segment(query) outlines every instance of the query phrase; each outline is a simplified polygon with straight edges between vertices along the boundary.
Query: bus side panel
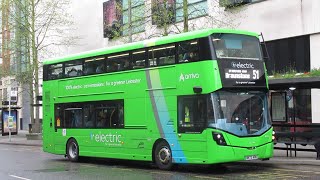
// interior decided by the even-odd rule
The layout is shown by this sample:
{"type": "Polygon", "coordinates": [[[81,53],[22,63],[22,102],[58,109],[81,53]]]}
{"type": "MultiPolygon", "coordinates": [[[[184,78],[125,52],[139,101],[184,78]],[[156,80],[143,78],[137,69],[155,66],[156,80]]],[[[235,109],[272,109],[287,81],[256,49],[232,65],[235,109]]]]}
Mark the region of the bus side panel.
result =
{"type": "Polygon", "coordinates": [[[55,143],[57,131],[56,133],[55,129],[56,125],[55,116],[55,108],[54,110],[55,99],[57,91],[53,91],[58,88],[57,81],[53,81],[50,83],[46,83],[46,81],[43,85],[43,93],[44,91],[43,98],[44,96],[43,103],[43,121],[42,125],[43,131],[43,151],[48,152],[56,154],[62,154],[57,152],[56,153],[55,143]]]}
{"type": "Polygon", "coordinates": [[[43,131],[43,151],[47,152],[54,153],[54,136],[52,135],[54,127],[54,119],[53,114],[54,110],[52,106],[51,107],[51,102],[50,100],[51,96],[50,92],[47,87],[43,87],[44,92],[43,97],[44,97],[43,110],[43,121],[42,125],[43,131]]]}
{"type": "Polygon", "coordinates": [[[202,131],[204,132],[197,134],[189,133],[191,134],[185,133],[183,133],[179,134],[179,141],[181,145],[183,151],[187,159],[187,162],[190,163],[197,164],[201,164],[206,162],[208,158],[207,155],[207,143],[206,136],[207,132],[206,131],[202,131]]]}

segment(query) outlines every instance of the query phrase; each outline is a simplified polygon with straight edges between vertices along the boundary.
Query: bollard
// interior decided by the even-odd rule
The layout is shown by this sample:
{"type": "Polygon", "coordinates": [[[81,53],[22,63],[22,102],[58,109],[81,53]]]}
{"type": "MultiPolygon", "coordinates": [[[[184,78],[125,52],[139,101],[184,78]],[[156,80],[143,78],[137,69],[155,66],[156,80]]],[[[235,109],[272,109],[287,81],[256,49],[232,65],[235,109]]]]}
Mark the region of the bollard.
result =
{"type": "Polygon", "coordinates": [[[29,133],[32,133],[32,124],[29,124],[29,133]]]}

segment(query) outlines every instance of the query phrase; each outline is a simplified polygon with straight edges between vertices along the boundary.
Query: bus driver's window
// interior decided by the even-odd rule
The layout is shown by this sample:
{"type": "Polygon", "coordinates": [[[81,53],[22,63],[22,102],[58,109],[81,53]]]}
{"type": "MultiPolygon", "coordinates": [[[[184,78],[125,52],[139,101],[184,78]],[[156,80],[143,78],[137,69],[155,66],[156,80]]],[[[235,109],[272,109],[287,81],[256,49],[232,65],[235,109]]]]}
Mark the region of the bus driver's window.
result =
{"type": "Polygon", "coordinates": [[[178,100],[178,118],[179,120],[178,125],[179,123],[178,130],[180,132],[196,132],[200,133],[204,129],[206,121],[207,121],[207,102],[205,98],[205,96],[201,96],[197,95],[198,96],[189,96],[179,97],[178,100]]]}
{"type": "Polygon", "coordinates": [[[183,100],[181,106],[181,113],[182,113],[180,117],[179,126],[184,127],[193,127],[194,118],[193,111],[193,104],[192,99],[187,99],[187,98],[183,100]]]}

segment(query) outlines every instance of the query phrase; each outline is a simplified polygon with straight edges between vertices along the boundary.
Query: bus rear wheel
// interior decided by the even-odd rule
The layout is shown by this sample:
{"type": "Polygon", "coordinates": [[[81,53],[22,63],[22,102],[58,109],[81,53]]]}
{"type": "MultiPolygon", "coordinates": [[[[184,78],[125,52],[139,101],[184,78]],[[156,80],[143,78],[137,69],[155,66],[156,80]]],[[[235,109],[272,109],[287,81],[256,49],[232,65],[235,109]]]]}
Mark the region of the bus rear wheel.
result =
{"type": "Polygon", "coordinates": [[[70,139],[67,144],[67,156],[69,160],[73,162],[77,162],[79,159],[79,147],[76,140],[74,139],[70,139]]]}
{"type": "Polygon", "coordinates": [[[154,152],[155,162],[158,168],[164,170],[169,170],[171,169],[173,165],[172,160],[172,153],[168,143],[167,143],[164,141],[161,142],[157,144],[154,152]]]}

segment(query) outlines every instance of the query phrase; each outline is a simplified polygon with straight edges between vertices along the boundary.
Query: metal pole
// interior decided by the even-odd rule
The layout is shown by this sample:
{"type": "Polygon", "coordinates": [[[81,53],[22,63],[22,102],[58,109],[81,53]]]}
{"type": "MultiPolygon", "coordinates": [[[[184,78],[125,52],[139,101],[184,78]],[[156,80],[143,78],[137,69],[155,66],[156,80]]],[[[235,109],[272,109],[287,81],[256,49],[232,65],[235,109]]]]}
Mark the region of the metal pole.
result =
{"type": "MultiPolygon", "coordinates": [[[[293,114],[294,128],[294,133],[296,133],[296,104],[294,89],[292,92],[293,106],[293,114]]],[[[294,144],[295,152],[295,158],[297,155],[297,149],[296,144],[294,144]]],[[[296,141],[296,136],[294,136],[294,141],[296,141]]]]}
{"type": "Polygon", "coordinates": [[[11,142],[11,129],[9,125],[9,119],[11,116],[11,78],[9,75],[9,106],[8,110],[9,108],[9,112],[8,116],[7,121],[9,132],[9,142],[11,142]]]}

